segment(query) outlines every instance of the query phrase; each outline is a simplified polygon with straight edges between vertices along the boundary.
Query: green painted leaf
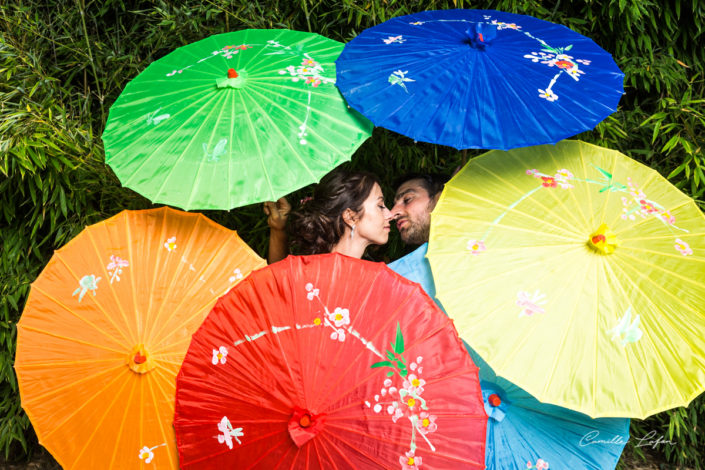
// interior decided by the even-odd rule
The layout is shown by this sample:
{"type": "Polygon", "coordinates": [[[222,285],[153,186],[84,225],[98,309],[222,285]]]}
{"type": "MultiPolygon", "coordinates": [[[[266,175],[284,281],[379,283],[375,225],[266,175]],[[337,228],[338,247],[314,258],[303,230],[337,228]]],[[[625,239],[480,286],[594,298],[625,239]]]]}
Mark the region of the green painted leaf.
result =
{"type": "Polygon", "coordinates": [[[377,362],[371,365],[371,368],[386,367],[393,367],[393,365],[391,362],[387,361],[379,361],[381,362],[377,362]]]}
{"type": "Polygon", "coordinates": [[[612,178],[612,174],[603,169],[599,167],[595,166],[596,169],[602,174],[606,177],[610,179],[612,178]]]}
{"type": "Polygon", "coordinates": [[[399,322],[397,324],[396,343],[394,347],[394,352],[398,354],[402,354],[404,351],[404,341],[399,322]]]}

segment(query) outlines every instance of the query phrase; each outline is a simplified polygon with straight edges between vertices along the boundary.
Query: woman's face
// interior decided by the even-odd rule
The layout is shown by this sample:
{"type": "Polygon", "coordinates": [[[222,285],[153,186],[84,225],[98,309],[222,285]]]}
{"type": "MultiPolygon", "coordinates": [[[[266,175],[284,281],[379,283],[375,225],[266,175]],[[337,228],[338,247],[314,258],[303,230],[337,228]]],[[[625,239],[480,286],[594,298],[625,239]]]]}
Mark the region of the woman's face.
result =
{"type": "Polygon", "coordinates": [[[380,186],[375,183],[368,197],[363,204],[363,210],[362,217],[357,221],[354,236],[358,236],[369,241],[370,244],[379,245],[387,243],[390,230],[391,213],[384,203],[383,194],[380,186]]]}

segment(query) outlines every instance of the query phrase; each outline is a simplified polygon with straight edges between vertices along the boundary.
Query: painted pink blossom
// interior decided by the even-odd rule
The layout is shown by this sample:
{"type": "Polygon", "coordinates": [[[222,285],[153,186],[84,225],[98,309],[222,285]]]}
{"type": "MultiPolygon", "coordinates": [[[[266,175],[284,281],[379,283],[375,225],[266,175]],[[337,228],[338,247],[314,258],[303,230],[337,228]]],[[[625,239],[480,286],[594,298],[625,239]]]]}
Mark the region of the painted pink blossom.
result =
{"type": "Polygon", "coordinates": [[[398,419],[404,416],[404,412],[399,408],[394,408],[392,405],[393,410],[391,414],[392,414],[392,419],[394,423],[396,423],[398,419]]]}
{"type": "Polygon", "coordinates": [[[675,247],[677,251],[678,251],[684,256],[692,255],[693,251],[690,247],[688,243],[684,241],[679,238],[678,237],[675,241],[675,247]]]}
{"type": "Polygon", "coordinates": [[[405,456],[400,456],[399,461],[401,465],[403,470],[418,470],[422,463],[422,458],[415,455],[415,451],[411,450],[407,452],[406,451],[405,456]]]}
{"type": "Polygon", "coordinates": [[[434,432],[437,430],[437,426],[435,422],[437,418],[435,415],[432,415],[425,411],[424,411],[419,414],[418,429],[421,433],[425,434],[434,432]]]}
{"type": "Polygon", "coordinates": [[[536,467],[534,467],[538,470],[547,470],[549,467],[549,463],[541,459],[538,459],[536,463],[536,467]]]}
{"type": "Polygon", "coordinates": [[[403,380],[403,388],[407,390],[410,393],[415,393],[420,396],[423,392],[423,387],[426,383],[425,380],[418,377],[414,374],[410,374],[403,380]]]}
{"type": "Polygon", "coordinates": [[[308,76],[310,77],[306,77],[305,84],[310,84],[314,87],[318,87],[320,85],[321,81],[319,78],[308,76]]]}
{"type": "Polygon", "coordinates": [[[486,251],[486,247],[483,241],[479,240],[472,239],[467,242],[467,248],[473,255],[477,255],[484,251],[486,251]]]}

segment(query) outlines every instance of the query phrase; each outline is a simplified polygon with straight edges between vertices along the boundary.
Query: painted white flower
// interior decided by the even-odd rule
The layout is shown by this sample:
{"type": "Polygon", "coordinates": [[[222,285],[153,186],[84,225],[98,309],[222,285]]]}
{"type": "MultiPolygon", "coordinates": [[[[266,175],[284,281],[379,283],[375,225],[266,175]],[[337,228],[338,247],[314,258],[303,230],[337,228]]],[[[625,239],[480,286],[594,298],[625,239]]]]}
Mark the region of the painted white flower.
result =
{"type": "Polygon", "coordinates": [[[176,244],[176,238],[177,237],[173,236],[171,238],[167,239],[168,240],[164,243],[164,247],[170,252],[175,250],[177,245],[176,244]]]}
{"type": "Polygon", "coordinates": [[[544,89],[538,89],[539,95],[539,97],[547,99],[550,102],[556,101],[558,99],[558,95],[557,95],[550,89],[542,90],[544,89]]]}
{"type": "Polygon", "coordinates": [[[315,288],[314,288],[312,283],[307,283],[305,287],[308,292],[307,295],[307,299],[309,300],[313,300],[313,298],[318,296],[319,294],[319,289],[315,288]]]}
{"type": "Polygon", "coordinates": [[[212,349],[213,353],[212,362],[213,365],[217,365],[218,363],[223,364],[227,363],[226,362],[226,358],[228,354],[228,350],[225,346],[221,346],[217,349],[212,349]]]}
{"type": "Polygon", "coordinates": [[[140,450],[139,455],[140,459],[146,461],[144,462],[148,464],[151,463],[152,459],[154,458],[154,454],[151,448],[145,446],[140,450]]]}
{"type": "Polygon", "coordinates": [[[410,371],[417,371],[418,374],[422,373],[423,366],[422,368],[420,364],[423,360],[423,356],[417,356],[416,361],[411,363],[409,367],[410,371]]]}
{"type": "Polygon", "coordinates": [[[404,416],[404,413],[402,409],[397,407],[398,408],[395,408],[393,416],[392,414],[392,419],[394,423],[396,423],[398,419],[404,416]]]}
{"type": "Polygon", "coordinates": [[[238,268],[233,271],[233,275],[229,278],[229,282],[232,283],[243,278],[243,274],[242,274],[240,269],[238,268]]]}
{"type": "Polygon", "coordinates": [[[582,75],[586,73],[584,72],[577,67],[577,64],[574,68],[568,69],[564,71],[572,78],[577,81],[579,81],[580,75],[582,75]]]}
{"type": "Polygon", "coordinates": [[[224,416],[221,421],[218,425],[218,430],[222,433],[216,437],[221,444],[225,443],[229,448],[229,449],[233,449],[233,444],[232,437],[239,443],[237,444],[242,444],[238,437],[242,437],[245,435],[242,431],[243,427],[237,428],[233,428],[228,418],[224,416]]]}
{"type": "Polygon", "coordinates": [[[331,313],[328,313],[328,318],[330,322],[334,324],[336,328],[340,328],[346,326],[350,324],[349,310],[338,307],[331,313]]]}
{"type": "Polygon", "coordinates": [[[332,333],[331,332],[330,338],[333,340],[337,340],[341,342],[345,341],[346,334],[344,329],[341,328],[337,329],[332,333]]]}

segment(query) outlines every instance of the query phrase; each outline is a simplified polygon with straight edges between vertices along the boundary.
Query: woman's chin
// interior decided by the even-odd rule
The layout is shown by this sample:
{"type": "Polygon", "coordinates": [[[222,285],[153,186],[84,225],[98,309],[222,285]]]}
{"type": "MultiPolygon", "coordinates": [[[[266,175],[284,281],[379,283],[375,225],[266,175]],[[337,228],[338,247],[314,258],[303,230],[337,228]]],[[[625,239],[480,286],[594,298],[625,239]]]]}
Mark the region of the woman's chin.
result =
{"type": "Polygon", "coordinates": [[[387,243],[388,241],[389,235],[390,234],[386,233],[384,235],[379,237],[379,239],[374,242],[374,244],[379,245],[383,245],[387,243]]]}

